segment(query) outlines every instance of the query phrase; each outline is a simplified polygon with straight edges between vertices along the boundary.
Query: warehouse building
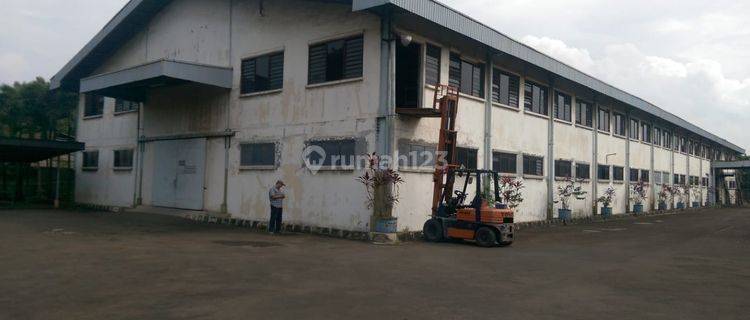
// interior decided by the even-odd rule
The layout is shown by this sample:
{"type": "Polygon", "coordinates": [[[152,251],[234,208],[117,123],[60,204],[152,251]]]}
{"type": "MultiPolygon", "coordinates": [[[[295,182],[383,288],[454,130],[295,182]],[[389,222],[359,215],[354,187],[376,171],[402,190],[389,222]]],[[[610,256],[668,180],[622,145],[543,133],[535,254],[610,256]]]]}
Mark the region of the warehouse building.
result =
{"type": "Polygon", "coordinates": [[[639,98],[611,86],[520,43],[433,0],[301,0],[279,1],[245,0],[131,0],[53,79],[53,87],[81,92],[78,137],[87,146],[77,165],[77,202],[120,207],[152,206],[225,213],[237,218],[265,220],[268,214],[267,190],[280,178],[288,184],[285,220],[292,223],[360,231],[369,230],[371,210],[367,208],[364,187],[354,180],[363,170],[326,159],[321,167],[311,168],[310,146],[345,159],[374,152],[403,159],[394,165],[407,181],[400,189],[401,200],[394,210],[402,230],[419,230],[431,211],[432,161],[416,161],[435,152],[439,125],[432,103],[436,84],[451,84],[461,89],[458,119],[459,161],[468,168],[491,168],[525,181],[525,202],[517,209],[516,222],[544,220],[556,217],[553,190],[563,177],[580,178],[589,194],[587,200],[574,202],[573,216],[581,217],[599,213],[594,199],[611,184],[617,191],[614,214],[629,212],[628,187],[634,181],[646,181],[650,186],[646,210],[654,210],[656,193],[666,184],[692,184],[701,191],[686,202],[714,202],[712,187],[722,187],[711,171],[712,162],[736,159],[745,150],[639,98]]]}

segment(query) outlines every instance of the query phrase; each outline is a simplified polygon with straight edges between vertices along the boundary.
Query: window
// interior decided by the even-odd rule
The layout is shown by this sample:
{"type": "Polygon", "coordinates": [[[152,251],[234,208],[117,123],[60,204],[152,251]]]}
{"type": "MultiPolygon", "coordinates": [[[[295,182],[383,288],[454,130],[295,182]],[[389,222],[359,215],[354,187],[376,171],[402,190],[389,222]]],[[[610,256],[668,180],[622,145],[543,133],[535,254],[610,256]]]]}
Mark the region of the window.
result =
{"type": "Polygon", "coordinates": [[[116,99],[115,102],[115,113],[122,113],[127,112],[134,111],[138,110],[139,106],[138,102],[129,101],[120,99],[116,99]]]}
{"type": "Polygon", "coordinates": [[[511,153],[495,152],[493,155],[493,170],[497,172],[504,173],[517,174],[517,156],[511,153]]]}
{"type": "Polygon", "coordinates": [[[131,169],[133,166],[133,149],[126,149],[124,150],[116,150],[113,152],[114,164],[114,169],[131,169]]]}
{"type": "Polygon", "coordinates": [[[577,112],[576,117],[576,124],[582,125],[590,128],[593,127],[593,106],[591,103],[579,100],[577,100],[576,103],[577,107],[576,112],[577,112]]]}
{"type": "Polygon", "coordinates": [[[698,186],[700,183],[700,177],[696,176],[690,176],[690,184],[696,186],[698,186]]]}
{"type": "Polygon", "coordinates": [[[517,76],[503,72],[499,70],[495,69],[493,74],[492,95],[492,101],[501,104],[517,108],[519,107],[519,90],[520,78],[517,76]]]}
{"type": "Polygon", "coordinates": [[[351,38],[337,40],[311,46],[309,47],[309,59],[308,84],[314,84],[340,80],[358,78],[363,76],[363,35],[351,38]]]}
{"type": "Polygon", "coordinates": [[[477,153],[478,153],[477,149],[463,148],[458,147],[456,150],[456,158],[459,165],[463,166],[467,169],[477,169],[478,159],[477,153]]]}
{"type": "Polygon", "coordinates": [[[629,138],[636,140],[640,139],[639,138],[639,121],[635,119],[630,119],[629,136],[629,138]]]}
{"type": "Polygon", "coordinates": [[[539,114],[545,115],[549,115],[548,110],[547,104],[548,94],[547,88],[528,81],[526,81],[524,87],[524,106],[525,110],[539,114]]]}
{"type": "Polygon", "coordinates": [[[680,180],[679,175],[675,174],[674,176],[673,174],[673,184],[677,185],[680,184],[680,180]]]}
{"type": "Polygon", "coordinates": [[[610,113],[608,110],[600,108],[598,114],[598,130],[603,130],[601,131],[609,132],[610,130],[610,113]]]}
{"type": "Polygon", "coordinates": [[[281,89],[283,85],[284,61],[284,52],[279,52],[260,56],[253,58],[242,60],[241,69],[241,94],[248,94],[281,89]]]}
{"type": "Polygon", "coordinates": [[[613,117],[614,133],[621,136],[626,136],[626,119],[624,115],[617,113],[613,113],[613,117]]]}
{"type": "Polygon", "coordinates": [[[276,147],[275,143],[244,143],[240,145],[240,166],[243,167],[263,166],[274,167],[276,164],[276,147]]]}
{"type": "Polygon", "coordinates": [[[664,148],[671,149],[672,145],[672,137],[671,133],[665,130],[663,132],[663,136],[662,145],[664,148]]]}
{"type": "Polygon", "coordinates": [[[417,168],[420,167],[432,167],[435,165],[436,157],[435,158],[436,150],[436,146],[410,142],[406,142],[399,145],[399,150],[405,158],[401,160],[401,166],[417,168]],[[406,163],[402,162],[406,160],[406,163]]]}
{"type": "Polygon", "coordinates": [[[624,181],[624,168],[622,167],[617,166],[613,166],[612,171],[613,180],[616,181],[624,181]]]}
{"type": "Polygon", "coordinates": [[[99,163],[99,152],[97,151],[84,151],[83,154],[82,164],[82,168],[85,170],[94,170],[98,169],[99,163]]]}
{"type": "Polygon", "coordinates": [[[642,182],[646,182],[646,183],[650,182],[650,171],[648,170],[641,170],[640,173],[640,181],[642,182]]]}
{"type": "Polygon", "coordinates": [[[572,100],[571,96],[557,91],[555,95],[554,104],[554,114],[555,118],[566,121],[572,121],[572,100]]]}
{"type": "Polygon", "coordinates": [[[629,178],[630,182],[635,182],[639,181],[639,170],[637,169],[632,169],[631,167],[629,178]]]}
{"type": "Polygon", "coordinates": [[[661,129],[657,128],[655,128],[654,139],[653,141],[654,145],[659,146],[663,145],[662,144],[662,138],[661,129]]]}
{"type": "Polygon", "coordinates": [[[528,155],[523,155],[523,171],[524,175],[544,176],[543,159],[544,158],[540,157],[532,156],[528,155]]]}
{"type": "Polygon", "coordinates": [[[662,184],[662,173],[660,172],[655,172],[654,175],[654,183],[657,184],[662,184]]]}
{"type": "Polygon", "coordinates": [[[555,177],[565,178],[569,178],[572,177],[572,163],[571,161],[563,160],[555,160],[555,177]]]}
{"type": "Polygon", "coordinates": [[[459,55],[451,52],[450,60],[449,81],[450,85],[458,87],[461,93],[478,97],[484,97],[484,70],[482,65],[469,62],[461,59],[459,55]]]}
{"type": "Polygon", "coordinates": [[[704,178],[701,179],[701,184],[703,187],[707,187],[708,185],[709,179],[704,177],[704,178]]]}
{"type": "Polygon", "coordinates": [[[686,138],[684,137],[680,137],[679,140],[679,148],[680,152],[685,153],[687,153],[687,145],[686,138]]]}
{"type": "Polygon", "coordinates": [[[603,180],[609,181],[610,179],[610,166],[606,165],[598,165],[597,175],[599,180],[603,180]]]}
{"type": "Polygon", "coordinates": [[[349,167],[354,165],[355,151],[355,141],[352,139],[344,139],[340,140],[333,140],[313,141],[309,142],[309,146],[316,146],[322,148],[325,153],[325,157],[323,160],[320,154],[313,152],[308,155],[308,160],[312,163],[318,164],[329,167],[339,167],[337,166],[349,167]]]}
{"type": "Polygon", "coordinates": [[[646,143],[651,143],[652,132],[651,129],[651,125],[646,123],[642,123],[641,126],[642,131],[641,138],[642,136],[642,141],[646,143]]]}
{"type": "Polygon", "coordinates": [[[89,94],[84,96],[84,117],[88,117],[101,116],[103,113],[105,98],[104,96],[94,95],[89,94]]]}
{"type": "Polygon", "coordinates": [[[586,179],[584,180],[590,179],[591,175],[590,164],[578,163],[576,165],[576,178],[579,179],[586,179]]]}
{"type": "Polygon", "coordinates": [[[679,184],[684,185],[686,184],[686,175],[679,175],[679,184]]]}
{"type": "Polygon", "coordinates": [[[733,189],[731,190],[737,189],[737,185],[736,181],[732,180],[733,181],[728,181],[728,189],[733,189]]]}
{"type": "Polygon", "coordinates": [[[428,44],[426,47],[425,74],[425,80],[426,84],[435,86],[440,83],[441,59],[441,53],[442,49],[436,46],[428,44]]]}
{"type": "Polygon", "coordinates": [[[665,184],[669,184],[670,180],[670,173],[666,172],[662,172],[662,183],[665,184]]]}

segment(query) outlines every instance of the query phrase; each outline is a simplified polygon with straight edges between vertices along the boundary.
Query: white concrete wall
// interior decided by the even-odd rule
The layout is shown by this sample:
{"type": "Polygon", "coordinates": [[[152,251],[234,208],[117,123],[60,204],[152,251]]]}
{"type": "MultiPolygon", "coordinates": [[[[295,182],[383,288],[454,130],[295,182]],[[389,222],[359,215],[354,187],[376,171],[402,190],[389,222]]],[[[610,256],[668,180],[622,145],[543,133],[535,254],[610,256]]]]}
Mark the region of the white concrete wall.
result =
{"type": "MultiPolygon", "coordinates": [[[[364,188],[354,180],[362,171],[323,171],[316,174],[304,168],[301,153],[307,141],[322,138],[355,138],[362,154],[375,151],[376,119],[380,102],[380,22],[377,16],[367,13],[353,13],[350,6],[298,0],[281,2],[265,2],[265,17],[259,14],[258,0],[231,1],[174,0],[94,73],[105,73],[160,59],[172,59],[234,68],[234,90],[226,91],[190,85],[153,89],[143,109],[143,135],[150,137],[235,130],[229,150],[227,210],[234,217],[265,220],[268,214],[267,191],[278,178],[288,183],[285,217],[286,222],[354,230],[369,230],[370,210],[366,209],[364,188]],[[356,34],[364,34],[364,78],[341,83],[307,86],[307,59],[309,44],[356,34]],[[281,50],[285,53],[283,90],[261,95],[239,96],[241,59],[281,50]],[[274,170],[239,170],[240,144],[248,142],[275,142],[278,147],[278,168],[274,170]]],[[[457,125],[459,146],[478,149],[478,166],[482,168],[486,155],[484,148],[484,118],[492,117],[491,150],[520,154],[517,177],[525,180],[524,202],[516,211],[516,222],[546,220],[550,160],[562,159],[590,164],[592,179],[598,171],[592,160],[593,131],[562,121],[554,121],[554,154],[549,156],[547,146],[549,118],[523,111],[523,84],[527,77],[521,76],[520,105],[517,109],[494,104],[489,115],[485,115],[485,99],[462,95],[457,125]],[[523,177],[520,158],[525,154],[544,157],[545,177],[523,177]]],[[[111,169],[111,150],[123,147],[137,148],[137,113],[114,116],[111,98],[101,119],[79,120],[79,139],[87,144],[87,148],[100,150],[100,168],[95,172],[78,171],[76,201],[107,205],[132,206],[136,193],[135,171],[116,172],[111,169]]],[[[419,230],[430,214],[432,194],[432,170],[423,168],[400,168],[406,183],[400,188],[401,200],[394,210],[402,230],[419,230]]],[[[210,138],[207,145],[205,210],[220,211],[224,200],[224,138],[210,138]]],[[[441,83],[448,83],[449,55],[452,50],[483,64],[485,55],[481,48],[467,41],[450,36],[432,38],[411,32],[418,43],[430,42],[442,47],[441,83]]],[[[408,141],[437,144],[439,120],[431,118],[418,119],[399,116],[395,124],[395,142],[408,141]]],[[[597,130],[597,163],[624,167],[627,178],[625,138],[597,130]]],[[[633,168],[651,170],[651,146],[638,141],[630,141],[630,164],[633,168]]],[[[145,205],[151,204],[154,145],[146,142],[144,155],[143,200],[145,205]]],[[[617,194],[613,207],[615,215],[628,212],[628,187],[623,181],[614,181],[617,194]]],[[[672,172],[672,152],[656,147],[654,167],[655,172],[672,172]]],[[[573,202],[573,214],[577,217],[590,216],[592,207],[600,207],[589,194],[586,200],[573,202]]],[[[687,174],[687,156],[675,153],[674,173],[687,174]]],[[[590,102],[589,92],[564,89],[573,99],[573,113],[575,118],[575,100],[580,95],[590,102]]],[[[700,175],[701,162],[708,169],[708,160],[691,160],[690,175],[700,175]]],[[[424,107],[432,106],[433,88],[424,87],[424,107]]],[[[598,181],[597,190],[600,196],[611,181],[598,181]]],[[[498,59],[494,67],[518,74],[498,59]]],[[[592,191],[591,181],[584,181],[584,190],[592,191]]],[[[530,79],[544,86],[545,81],[530,79]]]]}

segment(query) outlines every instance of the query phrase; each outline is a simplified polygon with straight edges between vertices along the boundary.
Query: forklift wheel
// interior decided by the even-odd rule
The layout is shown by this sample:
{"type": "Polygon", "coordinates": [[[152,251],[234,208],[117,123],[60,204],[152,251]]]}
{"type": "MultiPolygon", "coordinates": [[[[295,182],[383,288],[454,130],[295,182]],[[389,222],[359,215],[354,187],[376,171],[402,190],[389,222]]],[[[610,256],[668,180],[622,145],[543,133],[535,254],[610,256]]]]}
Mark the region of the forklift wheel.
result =
{"type": "Polygon", "coordinates": [[[497,246],[497,237],[495,231],[488,227],[481,227],[476,231],[475,238],[476,242],[479,246],[484,247],[493,247],[497,246]]]}
{"type": "Polygon", "coordinates": [[[435,219],[430,219],[424,224],[423,228],[423,232],[425,239],[429,242],[438,242],[443,240],[443,229],[442,224],[439,220],[435,219]]]}

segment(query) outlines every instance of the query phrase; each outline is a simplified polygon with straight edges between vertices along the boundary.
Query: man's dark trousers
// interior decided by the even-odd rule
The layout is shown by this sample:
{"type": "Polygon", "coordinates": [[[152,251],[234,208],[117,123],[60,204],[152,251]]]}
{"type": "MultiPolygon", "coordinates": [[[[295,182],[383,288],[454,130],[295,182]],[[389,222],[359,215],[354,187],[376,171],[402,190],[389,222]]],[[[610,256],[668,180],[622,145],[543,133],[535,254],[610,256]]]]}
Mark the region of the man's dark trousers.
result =
{"type": "Polygon", "coordinates": [[[271,215],[269,225],[269,232],[278,233],[281,231],[282,220],[282,216],[283,212],[282,208],[278,208],[271,206],[271,215]]]}

